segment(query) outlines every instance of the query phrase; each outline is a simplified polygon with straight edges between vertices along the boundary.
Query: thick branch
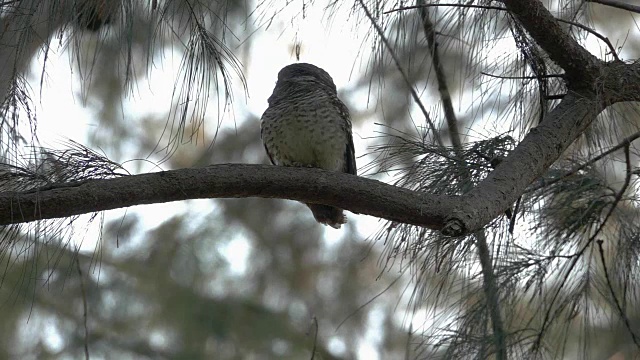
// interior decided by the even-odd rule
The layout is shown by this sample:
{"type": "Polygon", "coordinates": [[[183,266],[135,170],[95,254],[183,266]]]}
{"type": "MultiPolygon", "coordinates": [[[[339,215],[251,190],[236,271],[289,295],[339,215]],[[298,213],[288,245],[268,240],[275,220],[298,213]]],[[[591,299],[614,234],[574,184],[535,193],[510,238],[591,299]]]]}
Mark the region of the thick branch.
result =
{"type": "Polygon", "coordinates": [[[569,92],[560,103],[547,115],[539,126],[531,130],[515,150],[506,157],[486,179],[468,193],[463,196],[463,200],[452,214],[452,221],[442,230],[447,234],[452,235],[481,228],[495,218],[515,201],[535,179],[542,175],[560,156],[567,148],[586,128],[596,117],[603,108],[594,98],[587,98],[573,92],[569,92]]]}
{"type": "Polygon", "coordinates": [[[196,169],[185,169],[108,179],[90,180],[74,185],[65,185],[40,191],[0,193],[0,225],[63,217],[142,204],[160,203],[180,200],[204,198],[236,198],[249,197],[280,198],[333,205],[363,214],[367,214],[395,221],[437,229],[442,227],[452,208],[452,197],[431,195],[400,188],[377,181],[347,174],[330,172],[317,169],[278,167],[263,165],[225,164],[196,169]]]}
{"type": "Polygon", "coordinates": [[[549,56],[552,60],[565,70],[570,87],[588,87],[598,75],[597,71],[600,61],[583,47],[560,26],[555,18],[544,6],[540,0],[501,0],[507,8],[525,28],[529,34],[536,42],[549,56]]]}
{"type": "Polygon", "coordinates": [[[570,91],[556,107],[547,115],[539,126],[531,130],[513,152],[484,180],[475,188],[463,196],[444,228],[443,233],[454,236],[480,229],[512,205],[533,181],[544,174],[550,165],[559,158],[567,148],[596,118],[605,107],[618,102],[629,101],[640,101],[640,63],[626,64],[620,61],[615,61],[608,63],[602,63],[597,70],[599,76],[581,93],[570,91]]]}

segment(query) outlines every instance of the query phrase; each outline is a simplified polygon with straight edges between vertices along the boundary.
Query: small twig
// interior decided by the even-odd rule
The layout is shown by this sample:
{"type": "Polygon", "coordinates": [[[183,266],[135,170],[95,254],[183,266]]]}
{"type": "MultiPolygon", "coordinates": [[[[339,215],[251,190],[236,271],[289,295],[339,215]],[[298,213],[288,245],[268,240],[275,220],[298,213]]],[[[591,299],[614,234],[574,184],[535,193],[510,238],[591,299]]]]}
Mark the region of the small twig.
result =
{"type": "Polygon", "coordinates": [[[561,22],[577,27],[586,31],[597,37],[603,41],[608,46],[610,50],[612,55],[614,56],[615,60],[620,61],[615,48],[608,38],[600,34],[594,30],[582,24],[573,21],[556,18],[557,21],[561,22]]]}
{"type": "Polygon", "coordinates": [[[598,239],[597,243],[599,248],[600,258],[602,263],[606,281],[609,289],[612,296],[617,309],[627,329],[631,335],[635,345],[638,347],[640,347],[637,337],[630,324],[629,320],[624,311],[613,289],[606,264],[604,254],[604,250],[602,246],[603,241],[598,239]]]}
{"type": "MultiPolygon", "coordinates": [[[[427,7],[423,6],[420,9],[420,15],[422,22],[423,28],[434,68],[440,96],[444,110],[444,113],[450,137],[455,151],[459,153],[462,147],[458,125],[457,117],[454,110],[449,89],[448,90],[447,80],[438,51],[438,44],[436,38],[436,33],[434,25],[429,18],[427,7]]],[[[417,1],[422,5],[427,5],[421,0],[417,1]]]]}
{"type": "Polygon", "coordinates": [[[509,233],[513,235],[514,230],[517,217],[521,202],[522,198],[522,196],[520,196],[516,202],[512,212],[511,210],[511,217],[507,216],[509,219],[509,227],[508,229],[509,233]]]}
{"type": "Polygon", "coordinates": [[[622,148],[627,147],[634,141],[640,137],[640,131],[639,131],[625,138],[617,145],[595,157],[580,165],[572,169],[563,175],[557,178],[544,183],[528,190],[525,192],[533,192],[545,187],[552,185],[560,181],[565,179],[588,166],[600,160],[610,154],[622,148]]]}
{"type": "MultiPolygon", "coordinates": [[[[632,337],[635,345],[640,348],[640,343],[629,322],[629,320],[624,311],[614,291],[608,272],[604,256],[604,251],[602,245],[602,240],[598,240],[597,243],[599,248],[600,256],[603,266],[606,281],[618,311],[632,337]]],[[[625,179],[623,185],[617,194],[614,202],[609,212],[609,214],[613,212],[617,205],[621,200],[631,181],[632,170],[629,147],[630,147],[628,143],[624,148],[625,153],[626,169],[625,179]]]]}
{"type": "Polygon", "coordinates": [[[636,5],[627,4],[617,0],[585,0],[585,2],[590,2],[612,7],[620,9],[627,10],[633,12],[640,13],[640,6],[636,5]]]}
{"type": "MultiPolygon", "coordinates": [[[[441,7],[446,6],[464,8],[474,8],[503,11],[508,11],[508,8],[497,6],[491,6],[467,4],[441,4],[423,4],[419,5],[402,7],[386,11],[384,14],[401,11],[416,9],[422,9],[430,7],[441,7]]],[[[594,30],[586,26],[573,21],[556,18],[557,21],[569,24],[570,25],[578,27],[594,35],[606,43],[615,59],[619,61],[620,60],[614,47],[608,38],[600,34],[594,30]]],[[[640,13],[640,6],[626,4],[613,0],[585,0],[588,2],[598,3],[631,11],[640,13]]]]}
{"type": "Polygon", "coordinates": [[[436,4],[426,4],[396,8],[391,10],[385,11],[384,14],[388,14],[390,13],[409,10],[425,8],[432,7],[451,7],[468,8],[472,8],[492,10],[499,10],[503,11],[508,9],[504,8],[506,7],[481,5],[467,4],[443,3],[436,4]]]}
{"type": "Polygon", "coordinates": [[[420,109],[433,134],[435,140],[440,146],[444,146],[437,130],[429,114],[412,84],[407,74],[402,67],[400,60],[393,50],[393,48],[384,34],[384,30],[379,26],[363,0],[358,0],[365,13],[387,49],[392,57],[396,66],[401,74],[411,93],[412,97],[420,109]]]}
{"type": "Polygon", "coordinates": [[[498,288],[496,284],[496,277],[493,268],[493,260],[484,231],[481,230],[474,233],[476,240],[476,246],[481,267],[481,271],[483,279],[482,283],[491,321],[493,343],[495,347],[495,358],[499,360],[508,360],[506,338],[501,312],[498,288]]]}
{"type": "Polygon", "coordinates": [[[564,78],[564,74],[549,74],[537,76],[504,76],[492,74],[484,72],[481,72],[481,74],[487,76],[495,78],[504,79],[522,79],[527,80],[525,79],[535,80],[543,78],[564,78]]]}
{"type": "MultiPolygon", "coordinates": [[[[314,326],[315,328],[314,340],[313,345],[312,352],[310,360],[314,360],[317,347],[318,329],[318,322],[316,317],[314,315],[312,318],[312,322],[311,326],[314,326]]],[[[309,332],[306,334],[309,335],[309,332]]]]}
{"type": "MultiPolygon", "coordinates": [[[[396,284],[396,282],[400,280],[403,276],[399,276],[395,279],[384,289],[360,306],[352,312],[341,321],[336,328],[336,331],[339,330],[342,325],[353,316],[361,310],[363,309],[383,294],[389,289],[396,284]]],[[[388,230],[390,231],[390,227],[388,230]]]]}
{"type": "Polygon", "coordinates": [[[410,360],[411,356],[411,341],[413,328],[413,324],[411,321],[409,324],[409,327],[407,339],[405,351],[405,360],[410,360]]]}

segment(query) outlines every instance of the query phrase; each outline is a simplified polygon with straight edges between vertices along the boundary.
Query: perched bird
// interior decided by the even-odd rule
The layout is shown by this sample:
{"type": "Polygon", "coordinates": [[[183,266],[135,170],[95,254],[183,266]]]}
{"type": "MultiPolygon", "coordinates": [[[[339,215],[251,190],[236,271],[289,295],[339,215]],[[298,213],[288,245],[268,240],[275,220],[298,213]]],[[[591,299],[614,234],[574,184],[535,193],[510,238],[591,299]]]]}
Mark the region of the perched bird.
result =
{"type": "MultiPolygon", "coordinates": [[[[337,89],[330,75],[319,67],[306,63],[297,63],[286,66],[280,70],[274,91],[268,100],[269,106],[261,117],[261,136],[269,158],[274,165],[302,167],[313,167],[356,175],[356,167],[350,116],[347,108],[337,96],[337,89]]],[[[337,229],[347,221],[342,209],[325,205],[307,203],[317,221],[337,229]]]]}

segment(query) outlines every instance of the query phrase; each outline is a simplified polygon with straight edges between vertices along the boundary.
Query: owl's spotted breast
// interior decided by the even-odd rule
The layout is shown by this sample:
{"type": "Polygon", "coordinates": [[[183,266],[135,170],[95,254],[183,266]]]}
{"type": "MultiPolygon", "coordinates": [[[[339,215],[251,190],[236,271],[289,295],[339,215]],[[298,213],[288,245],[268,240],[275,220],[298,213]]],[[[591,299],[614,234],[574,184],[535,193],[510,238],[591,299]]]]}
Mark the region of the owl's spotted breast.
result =
{"type": "Polygon", "coordinates": [[[316,167],[328,170],[346,172],[345,166],[348,138],[348,126],[325,94],[311,94],[305,97],[299,97],[286,102],[282,102],[268,108],[262,118],[262,137],[266,148],[276,164],[288,166],[303,166],[316,167]]]}

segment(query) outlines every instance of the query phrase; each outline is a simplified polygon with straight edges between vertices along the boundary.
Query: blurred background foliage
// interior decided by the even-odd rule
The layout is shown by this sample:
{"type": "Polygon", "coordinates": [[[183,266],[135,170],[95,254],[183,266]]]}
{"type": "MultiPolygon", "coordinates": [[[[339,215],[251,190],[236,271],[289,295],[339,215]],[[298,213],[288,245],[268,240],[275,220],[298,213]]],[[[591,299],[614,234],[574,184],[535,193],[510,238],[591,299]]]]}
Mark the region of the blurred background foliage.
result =
{"type": "MultiPolygon", "coordinates": [[[[421,228],[372,220],[349,214],[350,223],[340,232],[328,231],[314,222],[303,205],[288,201],[249,198],[206,200],[139,208],[114,215],[94,215],[4,228],[0,244],[0,359],[80,359],[88,354],[95,359],[312,359],[345,359],[484,358],[491,354],[490,327],[473,237],[452,240],[421,228]],[[100,240],[84,230],[90,222],[101,229],[100,240]],[[148,220],[160,211],[165,221],[148,220]]],[[[19,115],[34,133],[38,120],[28,96],[47,71],[17,68],[3,111],[3,161],[23,169],[49,167],[51,174],[70,159],[85,159],[86,175],[71,173],[59,180],[113,176],[96,170],[139,172],[204,166],[217,163],[267,163],[259,135],[259,114],[241,108],[248,89],[241,73],[250,78],[246,65],[270,54],[256,54],[253,34],[304,21],[311,6],[324,10],[328,19],[340,12],[350,13],[359,28],[372,27],[358,3],[341,2],[205,0],[107,2],[83,0],[68,8],[60,1],[2,2],[0,20],[9,21],[20,6],[36,10],[45,3],[53,20],[45,44],[63,44],[80,85],[75,95],[94,114],[96,127],[88,129],[87,144],[66,144],[61,153],[27,151],[26,159],[17,149],[19,145],[38,146],[39,142],[14,119],[19,115]],[[181,59],[171,104],[159,103],[160,112],[130,118],[127,104],[160,60],[169,55],[181,59]],[[297,9],[292,18],[277,18],[285,7],[297,9]]],[[[356,133],[374,135],[356,139],[365,153],[358,159],[359,173],[420,191],[459,195],[481,180],[554,103],[544,98],[565,91],[560,79],[536,77],[560,72],[504,11],[435,6],[422,16],[416,9],[386,13],[407,3],[369,0],[366,4],[393,47],[390,52],[374,29],[362,36],[363,53],[347,87],[339,93],[351,110],[356,133]],[[441,67],[456,109],[459,135],[453,134],[445,116],[436,66],[441,67]],[[433,23],[437,39],[438,65],[423,26],[426,15],[433,23]],[[424,116],[426,110],[436,129],[432,132],[424,116]],[[426,109],[417,108],[416,93],[426,109]],[[456,149],[454,136],[463,144],[456,149]]],[[[610,109],[520,201],[514,224],[500,217],[485,230],[493,256],[512,357],[586,358],[603,359],[638,355],[632,332],[639,333],[636,275],[640,250],[635,178],[618,194],[627,177],[623,148],[567,177],[565,173],[640,130],[637,105],[626,104],[610,109]],[[621,300],[626,316],[621,318],[615,302],[621,300]],[[611,219],[604,229],[597,230],[603,218],[611,219]]],[[[630,13],[576,0],[544,1],[558,17],[587,24],[609,37],[625,59],[640,58],[636,20],[630,13]]],[[[566,26],[597,55],[605,54],[583,31],[566,26]]],[[[291,39],[291,48],[313,48],[312,40],[291,39]]],[[[638,152],[627,147],[629,163],[637,164],[638,152]]],[[[10,178],[0,180],[5,189],[19,189],[10,178]]],[[[60,126],[72,126],[77,119],[60,119],[60,126]]],[[[36,170],[27,178],[35,186],[36,170]]]]}

